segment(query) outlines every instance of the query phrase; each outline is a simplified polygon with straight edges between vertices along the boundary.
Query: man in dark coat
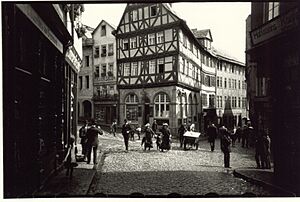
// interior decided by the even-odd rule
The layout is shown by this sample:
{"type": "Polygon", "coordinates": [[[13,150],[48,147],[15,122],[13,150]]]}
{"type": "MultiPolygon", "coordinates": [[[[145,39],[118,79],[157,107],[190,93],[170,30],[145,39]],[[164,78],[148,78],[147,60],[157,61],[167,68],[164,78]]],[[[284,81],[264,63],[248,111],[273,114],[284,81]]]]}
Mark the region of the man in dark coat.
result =
{"type": "Polygon", "coordinates": [[[129,124],[125,118],[124,123],[122,127],[122,134],[124,139],[125,147],[126,151],[128,151],[128,145],[129,137],[131,130],[131,128],[129,124]]]}
{"type": "Polygon", "coordinates": [[[81,138],[81,142],[80,142],[82,146],[82,154],[84,157],[85,160],[87,153],[87,138],[86,134],[88,129],[88,122],[86,119],[85,123],[86,124],[82,126],[79,131],[79,137],[81,138]]]}
{"type": "Polygon", "coordinates": [[[209,142],[211,147],[211,151],[213,152],[215,147],[215,140],[217,136],[217,130],[216,126],[212,123],[211,122],[207,130],[208,138],[208,142],[209,142]]]}
{"type": "Polygon", "coordinates": [[[179,127],[178,131],[180,143],[180,147],[181,147],[183,146],[183,142],[184,136],[183,136],[186,131],[187,131],[186,124],[184,123],[179,127]]]}
{"type": "Polygon", "coordinates": [[[103,131],[102,131],[99,126],[99,129],[96,125],[95,121],[93,119],[91,122],[91,126],[87,131],[87,151],[87,164],[89,164],[91,159],[91,152],[93,149],[93,160],[94,164],[97,164],[97,151],[99,142],[98,135],[98,134],[103,135],[103,131]]]}
{"type": "Polygon", "coordinates": [[[164,149],[169,150],[170,150],[171,146],[170,137],[171,139],[171,134],[167,123],[165,123],[163,124],[162,133],[162,141],[161,146],[160,148],[163,153],[163,151],[164,149]]]}
{"type": "Polygon", "coordinates": [[[224,167],[226,168],[230,168],[230,154],[231,150],[230,146],[231,142],[230,135],[226,127],[224,126],[223,126],[219,129],[221,148],[221,150],[224,154],[224,167]]]}

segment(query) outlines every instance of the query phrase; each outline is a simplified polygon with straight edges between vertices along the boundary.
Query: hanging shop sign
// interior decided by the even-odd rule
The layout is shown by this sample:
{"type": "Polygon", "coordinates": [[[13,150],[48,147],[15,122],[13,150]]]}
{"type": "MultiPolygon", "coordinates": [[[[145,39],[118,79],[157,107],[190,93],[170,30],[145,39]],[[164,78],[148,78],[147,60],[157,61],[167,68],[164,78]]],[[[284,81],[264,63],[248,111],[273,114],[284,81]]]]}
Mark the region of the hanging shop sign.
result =
{"type": "Polygon", "coordinates": [[[75,69],[77,73],[79,72],[81,64],[81,60],[77,58],[75,53],[73,52],[76,51],[74,47],[71,47],[67,50],[66,55],[66,59],[68,62],[72,67],[73,68],[75,69]]]}
{"type": "Polygon", "coordinates": [[[63,45],[54,34],[50,29],[39,16],[33,9],[29,4],[16,4],[16,5],[28,18],[45,36],[62,54],[63,52],[63,45]]]}
{"type": "Polygon", "coordinates": [[[251,33],[251,37],[253,45],[255,45],[280,34],[285,31],[289,30],[298,26],[298,9],[295,9],[282,16],[280,16],[271,21],[259,28],[252,31],[251,33]]]}

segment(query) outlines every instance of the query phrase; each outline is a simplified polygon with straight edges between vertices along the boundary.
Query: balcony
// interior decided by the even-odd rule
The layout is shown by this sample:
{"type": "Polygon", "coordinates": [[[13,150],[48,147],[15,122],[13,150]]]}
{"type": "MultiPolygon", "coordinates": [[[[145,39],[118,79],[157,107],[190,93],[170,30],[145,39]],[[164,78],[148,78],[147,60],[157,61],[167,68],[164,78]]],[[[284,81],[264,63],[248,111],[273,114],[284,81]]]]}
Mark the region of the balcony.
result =
{"type": "Polygon", "coordinates": [[[93,101],[117,101],[118,99],[118,94],[109,94],[95,95],[94,93],[93,99],[92,97],[93,101]]]}

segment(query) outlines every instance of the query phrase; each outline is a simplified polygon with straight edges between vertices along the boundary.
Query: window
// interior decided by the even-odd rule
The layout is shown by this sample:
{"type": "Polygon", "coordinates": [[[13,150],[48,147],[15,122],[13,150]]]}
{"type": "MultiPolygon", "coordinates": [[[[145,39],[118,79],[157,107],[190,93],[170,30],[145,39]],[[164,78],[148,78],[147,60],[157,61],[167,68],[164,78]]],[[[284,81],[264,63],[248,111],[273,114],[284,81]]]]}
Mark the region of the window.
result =
{"type": "Polygon", "coordinates": [[[98,78],[99,76],[99,66],[95,66],[95,78],[98,78]]]}
{"type": "Polygon", "coordinates": [[[223,106],[223,98],[224,97],[220,96],[220,108],[224,107],[223,106]]]}
{"type": "Polygon", "coordinates": [[[154,112],[155,117],[160,118],[169,118],[169,113],[170,109],[169,105],[170,101],[169,96],[165,93],[160,93],[155,97],[154,102],[154,112]]]}
{"type": "Polygon", "coordinates": [[[132,121],[137,121],[138,119],[138,99],[136,95],[134,94],[129,94],[125,99],[125,116],[127,120],[132,121]]]}
{"type": "Polygon", "coordinates": [[[129,76],[130,72],[130,64],[129,63],[125,63],[124,66],[124,76],[129,76]]]}
{"type": "Polygon", "coordinates": [[[155,72],[156,63],[155,60],[151,60],[149,63],[149,74],[154,74],[155,72]]]}
{"type": "Polygon", "coordinates": [[[224,78],[224,87],[226,90],[227,86],[227,78],[224,78]]]}
{"type": "Polygon", "coordinates": [[[105,77],[106,75],[106,64],[102,64],[101,71],[101,77],[105,77]]]}
{"type": "Polygon", "coordinates": [[[220,78],[221,77],[217,76],[217,87],[221,87],[220,86],[219,82],[220,84],[220,78]]]}
{"type": "Polygon", "coordinates": [[[238,82],[238,89],[241,89],[241,83],[239,79],[238,82]]]}
{"type": "Polygon", "coordinates": [[[99,57],[100,52],[99,51],[99,47],[95,47],[95,52],[94,57],[97,58],[99,57]]]}
{"type": "Polygon", "coordinates": [[[190,44],[190,51],[193,52],[193,43],[192,42],[188,43],[190,44]]]}
{"type": "Polygon", "coordinates": [[[268,16],[268,21],[278,16],[279,14],[279,2],[268,2],[268,6],[267,4],[268,10],[268,14],[267,12],[268,16]]]}
{"type": "Polygon", "coordinates": [[[89,76],[85,76],[86,80],[86,88],[89,89],[89,76]]]}
{"type": "Polygon", "coordinates": [[[183,36],[183,46],[186,47],[187,47],[187,38],[184,34],[183,36]]]}
{"type": "Polygon", "coordinates": [[[164,43],[164,36],[163,32],[159,32],[158,34],[157,32],[157,44],[164,43]]]}
{"type": "Polygon", "coordinates": [[[211,95],[213,94],[209,95],[209,106],[210,108],[214,108],[215,106],[215,95],[211,95]]]}
{"type": "Polygon", "coordinates": [[[128,39],[123,39],[123,50],[128,50],[129,48],[128,39]]]}
{"type": "Polygon", "coordinates": [[[148,45],[154,45],[155,43],[155,35],[153,34],[149,34],[148,37],[148,45]]]}
{"type": "Polygon", "coordinates": [[[101,57],[105,57],[107,53],[106,45],[101,45],[101,57]]]}
{"type": "Polygon", "coordinates": [[[131,20],[133,21],[137,21],[138,19],[138,14],[137,10],[133,10],[131,13],[131,20]]]}
{"type": "Polygon", "coordinates": [[[158,62],[158,73],[164,73],[164,59],[159,59],[158,62]]]}
{"type": "Polygon", "coordinates": [[[150,16],[152,17],[157,15],[158,11],[158,7],[155,5],[153,6],[151,6],[150,9],[150,16]]]}
{"type": "Polygon", "coordinates": [[[182,73],[186,72],[185,71],[185,60],[186,59],[182,58],[183,64],[183,66],[182,73]]]}
{"type": "Polygon", "coordinates": [[[101,36],[106,36],[106,25],[102,25],[101,28],[101,36]]]}
{"type": "Polygon", "coordinates": [[[82,76],[79,76],[79,88],[82,89],[83,85],[82,86],[83,83],[82,76]]]}
{"type": "Polygon", "coordinates": [[[86,67],[89,67],[89,56],[85,56],[86,67]]]}
{"type": "Polygon", "coordinates": [[[137,48],[137,41],[135,37],[131,38],[130,39],[130,45],[131,49],[133,49],[137,48]]]}
{"type": "Polygon", "coordinates": [[[108,56],[112,56],[114,53],[114,49],[113,44],[108,44],[108,56]]]}
{"type": "Polygon", "coordinates": [[[107,73],[109,77],[113,77],[113,67],[114,63],[109,63],[108,66],[108,72],[107,73]]]}
{"type": "Polygon", "coordinates": [[[237,89],[237,81],[238,80],[234,79],[234,89],[237,89]]]}
{"type": "Polygon", "coordinates": [[[242,98],[238,97],[238,108],[242,107],[241,106],[241,99],[242,98]]]}
{"type": "Polygon", "coordinates": [[[207,94],[205,94],[203,93],[201,97],[202,99],[202,105],[206,107],[208,105],[207,100],[207,94]]]}
{"type": "Polygon", "coordinates": [[[228,88],[231,89],[231,79],[229,77],[228,84],[228,88]]]}
{"type": "Polygon", "coordinates": [[[109,92],[110,95],[114,95],[114,86],[112,85],[110,85],[109,88],[110,89],[109,92]]]}
{"type": "Polygon", "coordinates": [[[220,81],[219,84],[221,85],[218,87],[222,88],[222,84],[223,80],[222,82],[222,77],[219,77],[220,81]]]}
{"type": "Polygon", "coordinates": [[[131,68],[131,76],[137,76],[138,74],[138,63],[137,62],[133,62],[131,68]]]}
{"type": "Polygon", "coordinates": [[[108,86],[105,85],[101,86],[101,95],[102,95],[106,96],[107,94],[107,87],[108,86]]]}

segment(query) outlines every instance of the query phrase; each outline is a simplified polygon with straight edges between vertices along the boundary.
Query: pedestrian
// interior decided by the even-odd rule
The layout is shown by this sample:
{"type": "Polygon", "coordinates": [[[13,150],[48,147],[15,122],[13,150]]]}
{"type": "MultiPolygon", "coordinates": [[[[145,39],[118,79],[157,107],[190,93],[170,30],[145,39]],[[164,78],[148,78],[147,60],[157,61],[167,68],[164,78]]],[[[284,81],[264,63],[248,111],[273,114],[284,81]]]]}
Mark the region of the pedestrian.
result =
{"type": "Polygon", "coordinates": [[[71,179],[73,175],[73,171],[74,167],[77,167],[78,165],[76,161],[74,145],[75,140],[75,136],[73,135],[71,135],[68,144],[68,149],[66,157],[64,160],[66,169],[67,169],[66,174],[67,177],[68,175],[71,179]]]}
{"type": "Polygon", "coordinates": [[[236,130],[237,130],[235,126],[234,128],[231,132],[230,130],[230,137],[232,141],[232,147],[235,147],[235,142],[237,138],[236,130]]]}
{"type": "Polygon", "coordinates": [[[224,154],[224,167],[226,168],[230,168],[230,155],[231,149],[230,147],[231,141],[229,133],[226,127],[224,126],[222,126],[219,130],[220,138],[221,150],[224,154]]]}
{"type": "Polygon", "coordinates": [[[250,130],[249,126],[250,128],[250,124],[248,121],[247,125],[244,126],[242,136],[242,147],[246,147],[247,149],[249,146],[249,142],[250,130]]]}
{"type": "Polygon", "coordinates": [[[216,126],[212,123],[210,123],[208,129],[207,128],[208,140],[209,144],[210,143],[211,150],[213,153],[215,146],[215,140],[217,136],[217,130],[216,126]]]}
{"type": "Polygon", "coordinates": [[[155,134],[156,133],[158,128],[158,125],[155,119],[152,124],[152,130],[155,134]]]}
{"type": "Polygon", "coordinates": [[[145,151],[147,147],[148,149],[149,151],[151,147],[152,149],[153,147],[152,137],[155,135],[154,131],[150,128],[150,124],[148,122],[145,126],[145,134],[144,141],[142,141],[142,145],[144,142],[144,149],[145,151]]]}
{"type": "Polygon", "coordinates": [[[88,146],[87,155],[87,164],[90,164],[91,158],[91,153],[93,149],[93,162],[95,166],[97,163],[97,151],[99,142],[98,135],[98,134],[103,135],[103,131],[101,129],[99,125],[97,128],[95,121],[96,120],[91,120],[91,126],[87,131],[87,148],[88,146]]]}
{"type": "Polygon", "coordinates": [[[131,129],[131,128],[126,119],[125,118],[124,123],[122,127],[122,134],[124,139],[125,147],[126,151],[128,151],[128,145],[129,137],[131,129]]]}
{"type": "Polygon", "coordinates": [[[266,169],[270,169],[271,167],[271,162],[270,157],[271,153],[270,148],[271,141],[269,136],[268,135],[264,130],[263,132],[262,140],[263,152],[263,159],[262,168],[266,169]]]}
{"type": "Polygon", "coordinates": [[[128,123],[130,127],[130,134],[129,132],[130,136],[130,140],[133,141],[134,141],[135,127],[133,124],[131,124],[130,120],[128,123]]]}
{"type": "Polygon", "coordinates": [[[116,134],[117,128],[117,123],[115,119],[112,123],[111,128],[111,132],[114,136],[115,138],[116,134]]]}
{"type": "Polygon", "coordinates": [[[239,125],[236,130],[236,137],[238,141],[239,144],[240,142],[242,137],[242,133],[243,131],[241,127],[239,125]]]}
{"type": "Polygon", "coordinates": [[[141,131],[141,127],[138,125],[136,129],[137,134],[138,136],[138,140],[140,140],[141,131]]]}
{"type": "Polygon", "coordinates": [[[170,150],[171,146],[171,134],[167,123],[163,123],[162,134],[162,142],[160,148],[162,153],[164,151],[164,149],[169,150],[170,150]]]}
{"type": "Polygon", "coordinates": [[[80,143],[82,146],[82,153],[84,161],[86,160],[87,154],[87,138],[86,134],[88,129],[88,121],[86,120],[84,125],[80,128],[79,132],[79,136],[81,139],[80,143]]]}
{"type": "Polygon", "coordinates": [[[262,130],[260,130],[255,136],[255,154],[256,168],[258,168],[258,169],[263,167],[264,154],[263,147],[262,130]]]}
{"type": "Polygon", "coordinates": [[[180,143],[180,147],[184,146],[183,145],[184,138],[184,134],[187,130],[186,125],[185,123],[182,123],[178,130],[179,137],[180,143]]]}

